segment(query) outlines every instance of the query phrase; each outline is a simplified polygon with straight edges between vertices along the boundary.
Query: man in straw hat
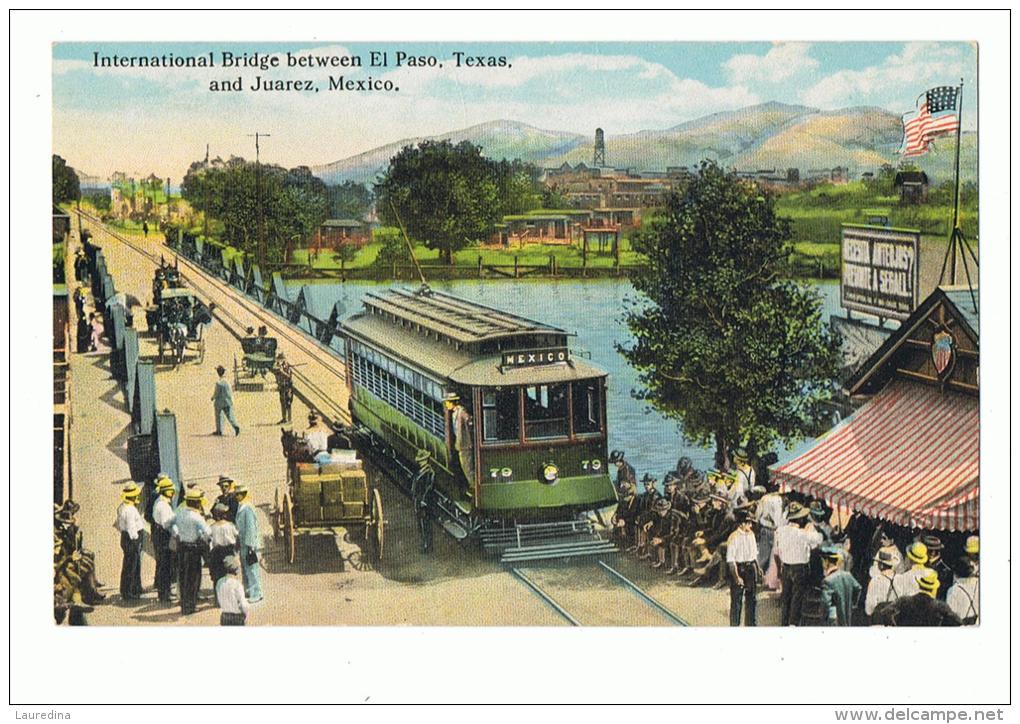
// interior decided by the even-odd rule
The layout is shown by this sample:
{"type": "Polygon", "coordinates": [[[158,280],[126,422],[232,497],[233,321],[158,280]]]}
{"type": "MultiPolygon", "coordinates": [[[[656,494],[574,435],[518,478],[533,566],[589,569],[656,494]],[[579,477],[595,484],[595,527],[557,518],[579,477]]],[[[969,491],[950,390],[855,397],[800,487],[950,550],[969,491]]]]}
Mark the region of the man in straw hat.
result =
{"type": "Polygon", "coordinates": [[[876,610],[880,605],[893,603],[898,597],[894,584],[896,560],[889,550],[880,549],[874,559],[870,572],[870,578],[865,597],[864,613],[869,617],[873,616],[876,610]]]}
{"type": "Polygon", "coordinates": [[[245,626],[250,609],[250,605],[246,598],[243,587],[237,577],[239,562],[236,556],[229,556],[223,562],[224,574],[217,581],[215,585],[215,592],[218,605],[221,609],[220,622],[221,626],[245,626]]]}
{"type": "Polygon", "coordinates": [[[928,547],[922,542],[916,541],[907,548],[906,559],[912,565],[907,571],[897,574],[893,583],[900,598],[914,596],[919,590],[917,581],[931,570],[927,567],[928,557],[928,547]]]}
{"type": "Polygon", "coordinates": [[[774,550],[781,566],[780,575],[782,582],[781,607],[781,625],[788,626],[799,621],[803,602],[805,580],[811,551],[821,545],[824,536],[814,528],[809,519],[809,510],[795,501],[790,503],[787,515],[787,524],[776,531],[774,550]]]}
{"type": "Polygon", "coordinates": [[[138,509],[141,490],[136,483],[130,482],[123,488],[115,526],[120,532],[120,543],[123,555],[120,583],[120,594],[123,600],[135,600],[140,598],[142,593],[141,574],[141,557],[145,523],[138,509]]]}
{"type": "Polygon", "coordinates": [[[757,583],[760,576],[757,560],[759,551],[752,527],[752,519],[747,508],[736,511],[738,526],[727,539],[726,552],[726,561],[730,583],[730,626],[740,626],[741,614],[743,608],[745,626],[756,626],[756,607],[757,583]]]}
{"type": "Polygon", "coordinates": [[[208,544],[210,537],[210,528],[201,513],[204,497],[201,489],[193,488],[188,490],[185,496],[185,507],[177,514],[173,527],[174,535],[178,542],[179,570],[179,589],[182,613],[188,615],[195,612],[201,580],[203,555],[208,551],[208,544]]]}
{"type": "Polygon", "coordinates": [[[932,627],[961,625],[960,619],[944,601],[937,600],[939,581],[936,572],[930,569],[924,569],[925,573],[916,579],[918,592],[906,597],[902,597],[888,606],[880,608],[876,616],[876,623],[892,626],[919,626],[932,627]]]}
{"type": "Polygon", "coordinates": [[[167,475],[160,475],[156,481],[157,500],[153,504],[151,533],[156,560],[155,584],[159,600],[164,603],[170,602],[172,585],[175,572],[175,555],[171,548],[172,532],[175,516],[172,506],[172,501],[176,492],[174,483],[167,475]]]}
{"type": "Polygon", "coordinates": [[[250,501],[248,487],[239,484],[234,490],[239,504],[236,521],[240,554],[240,563],[245,592],[247,599],[250,603],[257,603],[263,599],[259,568],[259,551],[262,545],[258,522],[255,510],[250,501]]]}
{"type": "Polygon", "coordinates": [[[230,383],[224,377],[226,369],[223,365],[217,365],[216,370],[218,377],[211,400],[214,404],[215,424],[215,435],[222,436],[222,417],[225,416],[234,429],[236,436],[240,434],[240,429],[234,414],[234,405],[230,383]]]}

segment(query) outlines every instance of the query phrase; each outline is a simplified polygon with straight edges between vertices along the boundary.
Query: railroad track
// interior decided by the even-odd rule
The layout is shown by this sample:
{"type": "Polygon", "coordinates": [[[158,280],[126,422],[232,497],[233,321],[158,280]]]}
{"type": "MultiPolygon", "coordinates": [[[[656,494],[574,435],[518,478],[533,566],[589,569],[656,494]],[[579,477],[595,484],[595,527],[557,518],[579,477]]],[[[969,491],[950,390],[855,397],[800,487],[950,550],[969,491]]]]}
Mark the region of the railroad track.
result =
{"type": "MultiPolygon", "coordinates": [[[[240,339],[248,325],[228,309],[228,304],[235,305],[273,331],[278,338],[285,339],[303,352],[321,368],[342,382],[346,379],[344,362],[335,351],[308,336],[257,303],[245,297],[224,281],[209,274],[192,261],[177,255],[178,264],[184,268],[180,275],[199,295],[216,304],[213,314],[233,336],[240,339]]],[[[294,368],[295,392],[304,402],[329,418],[351,424],[349,411],[337,404],[330,393],[312,380],[306,372],[294,368]]],[[[80,210],[73,210],[92,227],[116,240],[157,267],[164,257],[149,250],[106,226],[100,219],[80,210]]]]}
{"type": "MultiPolygon", "coordinates": [[[[638,613],[632,609],[628,612],[624,606],[628,605],[621,599],[617,607],[606,606],[603,612],[592,610],[590,606],[571,606],[567,601],[567,589],[561,589],[560,593],[551,592],[524,569],[520,568],[510,568],[509,573],[549,606],[554,611],[569,624],[573,626],[594,625],[618,625],[622,623],[638,623],[637,615],[647,621],[649,612],[653,612],[660,623],[683,626],[689,625],[684,619],[658,601],[618,571],[599,559],[596,564],[618,591],[626,591],[629,595],[630,604],[637,603],[642,612],[638,613]],[[606,614],[610,616],[607,621],[606,614]],[[588,624],[584,623],[587,618],[588,624]]],[[[593,589],[588,587],[586,595],[589,603],[593,598],[593,589]]],[[[605,595],[601,593],[594,596],[601,599],[605,595]]]]}

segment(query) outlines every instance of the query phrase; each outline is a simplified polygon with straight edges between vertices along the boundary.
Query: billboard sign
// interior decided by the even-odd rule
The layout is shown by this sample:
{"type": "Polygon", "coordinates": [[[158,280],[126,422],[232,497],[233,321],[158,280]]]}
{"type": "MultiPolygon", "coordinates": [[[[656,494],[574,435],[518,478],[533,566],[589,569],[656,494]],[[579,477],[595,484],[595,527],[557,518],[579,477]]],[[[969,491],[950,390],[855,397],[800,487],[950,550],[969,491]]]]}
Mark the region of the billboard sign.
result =
{"type": "Polygon", "coordinates": [[[886,318],[902,320],[907,318],[919,304],[919,268],[920,231],[863,225],[844,224],[842,228],[841,251],[842,268],[841,283],[841,303],[844,308],[886,318]]]}

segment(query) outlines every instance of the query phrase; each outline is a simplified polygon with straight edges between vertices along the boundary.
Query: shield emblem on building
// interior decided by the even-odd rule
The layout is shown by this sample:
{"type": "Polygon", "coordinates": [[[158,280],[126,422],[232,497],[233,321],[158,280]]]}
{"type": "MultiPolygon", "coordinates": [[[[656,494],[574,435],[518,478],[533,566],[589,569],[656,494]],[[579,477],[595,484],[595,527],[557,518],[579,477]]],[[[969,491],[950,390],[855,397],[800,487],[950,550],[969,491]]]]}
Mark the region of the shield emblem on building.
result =
{"type": "Polygon", "coordinates": [[[931,351],[933,361],[937,374],[941,377],[946,374],[951,368],[954,360],[955,352],[955,341],[952,335],[944,331],[939,331],[934,334],[931,351]]]}

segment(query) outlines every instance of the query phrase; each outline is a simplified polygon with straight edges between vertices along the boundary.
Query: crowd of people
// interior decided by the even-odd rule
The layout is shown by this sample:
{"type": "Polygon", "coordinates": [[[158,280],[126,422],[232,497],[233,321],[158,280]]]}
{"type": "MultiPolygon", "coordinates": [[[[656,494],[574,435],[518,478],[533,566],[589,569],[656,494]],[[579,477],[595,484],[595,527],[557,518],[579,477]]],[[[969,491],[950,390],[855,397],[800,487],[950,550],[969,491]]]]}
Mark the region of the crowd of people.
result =
{"type": "Polygon", "coordinates": [[[873,625],[928,626],[976,624],[979,611],[979,537],[907,529],[858,514],[838,515],[827,504],[792,491],[782,492],[769,480],[768,467],[774,460],[751,461],[746,455],[734,455],[732,472],[697,471],[686,456],[663,476],[661,493],[658,478],[646,473],[640,480],[622,451],[612,451],[609,462],[615,466],[619,503],[612,520],[612,534],[618,546],[685,585],[730,588],[730,625],[757,625],[757,598],[764,591],[779,597],[781,626],[873,625]],[[944,556],[950,546],[957,553],[949,564],[944,556]]]}
{"type": "Polygon", "coordinates": [[[95,554],[84,546],[83,536],[76,519],[80,506],[69,498],[61,505],[54,504],[54,616],[58,624],[68,621],[70,625],[87,625],[86,614],[94,610],[94,605],[102,603],[107,597],[98,590],[103,584],[97,580],[95,569],[95,554]]]}
{"type": "Polygon", "coordinates": [[[143,489],[133,481],[123,488],[115,525],[120,532],[123,555],[120,584],[120,598],[128,602],[142,597],[141,560],[147,523],[156,565],[154,586],[160,603],[171,604],[176,593],[183,615],[190,615],[197,610],[204,568],[207,569],[221,613],[221,625],[245,625],[252,605],[263,599],[259,566],[261,541],[257,518],[247,487],[236,483],[227,476],[221,476],[218,482],[220,493],[210,511],[206,515],[204,494],[196,485],[189,485],[175,507],[174,502],[178,495],[175,485],[167,475],[160,475],[149,488],[146,503],[141,504],[143,489]]]}

